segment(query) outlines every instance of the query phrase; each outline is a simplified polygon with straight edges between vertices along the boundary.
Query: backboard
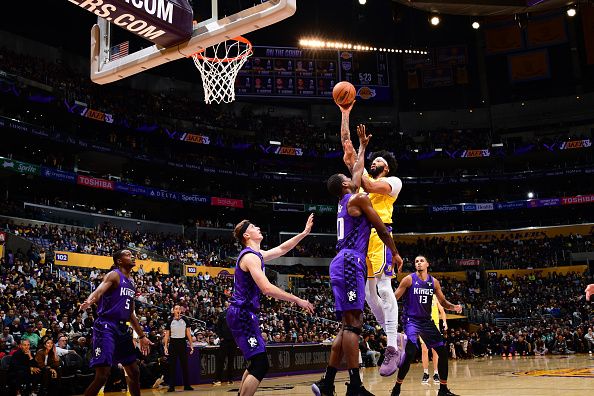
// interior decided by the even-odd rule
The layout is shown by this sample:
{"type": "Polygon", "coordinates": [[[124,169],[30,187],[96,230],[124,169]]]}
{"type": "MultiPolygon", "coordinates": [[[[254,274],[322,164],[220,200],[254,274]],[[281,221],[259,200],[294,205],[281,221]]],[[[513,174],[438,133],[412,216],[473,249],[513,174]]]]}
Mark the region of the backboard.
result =
{"type": "MultiPolygon", "coordinates": [[[[211,14],[209,19],[199,21],[194,25],[190,37],[183,41],[171,46],[164,46],[156,44],[110,61],[110,49],[115,43],[111,43],[111,28],[114,21],[98,16],[97,24],[92,27],[91,33],[90,76],[92,81],[99,84],[104,84],[116,81],[172,61],[189,57],[194,53],[228,39],[234,38],[276,23],[293,15],[296,10],[296,0],[268,0],[241,10],[231,15],[219,17],[219,0],[202,0],[211,2],[211,14]]],[[[121,3],[141,4],[142,0],[120,0],[121,3]]],[[[70,1],[80,6],[81,0],[70,1]]],[[[146,5],[150,3],[145,0],[146,5]]]]}

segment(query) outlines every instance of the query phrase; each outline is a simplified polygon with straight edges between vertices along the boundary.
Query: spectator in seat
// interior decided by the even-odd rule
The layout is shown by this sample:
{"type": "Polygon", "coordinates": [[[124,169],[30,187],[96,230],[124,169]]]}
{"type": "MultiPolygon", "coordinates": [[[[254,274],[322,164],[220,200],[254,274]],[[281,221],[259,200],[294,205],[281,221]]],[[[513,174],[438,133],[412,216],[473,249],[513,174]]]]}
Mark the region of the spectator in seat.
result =
{"type": "Polygon", "coordinates": [[[17,345],[17,344],[14,338],[10,333],[10,330],[8,326],[5,326],[3,329],[2,334],[0,334],[0,353],[9,354],[17,345]]]}
{"type": "Polygon", "coordinates": [[[591,355],[594,350],[594,333],[592,327],[588,327],[588,332],[589,333],[585,334],[584,338],[586,342],[586,350],[587,348],[589,355],[590,353],[591,355]]]}
{"type": "Polygon", "coordinates": [[[18,391],[22,396],[30,394],[32,391],[34,383],[38,383],[38,377],[41,371],[37,366],[37,364],[31,353],[29,340],[24,339],[20,341],[19,349],[14,353],[10,362],[8,373],[9,383],[10,381],[11,394],[17,394],[18,391]]]}
{"type": "Polygon", "coordinates": [[[56,394],[59,383],[59,374],[60,360],[57,354],[53,340],[50,338],[45,338],[41,347],[36,354],[35,359],[37,366],[41,371],[40,373],[41,377],[41,390],[46,392],[48,395],[52,395],[56,394]]]}

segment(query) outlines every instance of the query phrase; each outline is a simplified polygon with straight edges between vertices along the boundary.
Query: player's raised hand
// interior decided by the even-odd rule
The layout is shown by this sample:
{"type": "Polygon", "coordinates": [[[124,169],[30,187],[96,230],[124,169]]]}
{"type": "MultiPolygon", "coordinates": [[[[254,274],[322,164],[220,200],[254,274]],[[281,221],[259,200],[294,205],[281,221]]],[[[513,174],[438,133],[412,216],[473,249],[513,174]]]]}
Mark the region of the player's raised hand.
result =
{"type": "Polygon", "coordinates": [[[341,111],[341,113],[345,113],[349,114],[353,107],[356,102],[356,100],[353,101],[353,102],[348,105],[344,106],[338,105],[341,111]]]}
{"type": "Polygon", "coordinates": [[[343,143],[343,149],[344,153],[343,157],[343,161],[352,173],[352,166],[353,168],[355,161],[356,163],[356,153],[355,151],[351,140],[345,140],[343,143]]]}
{"type": "Polygon", "coordinates": [[[304,235],[308,235],[311,231],[314,221],[314,215],[315,214],[311,213],[308,218],[305,228],[303,232],[304,235]]]}
{"type": "Polygon", "coordinates": [[[403,264],[403,260],[401,256],[398,253],[392,256],[392,268],[397,268],[397,272],[400,273],[402,272],[403,264]]]}
{"type": "Polygon", "coordinates": [[[360,146],[366,147],[367,146],[372,135],[366,135],[366,129],[365,125],[361,124],[357,126],[357,132],[359,139],[360,146]]]}
{"type": "Polygon", "coordinates": [[[458,305],[455,305],[453,310],[457,313],[459,314],[462,313],[463,308],[462,307],[460,304],[456,304],[458,305]]]}
{"type": "Polygon", "coordinates": [[[149,340],[148,337],[145,336],[139,340],[139,346],[142,353],[142,354],[146,356],[150,351],[150,346],[155,344],[149,340]]]}
{"type": "Polygon", "coordinates": [[[307,311],[308,313],[313,314],[314,312],[314,306],[309,301],[301,299],[299,299],[297,303],[298,306],[303,309],[307,311]]]}
{"type": "Polygon", "coordinates": [[[589,284],[585,290],[586,296],[586,300],[589,301],[590,301],[590,296],[594,294],[594,284],[589,284]]]}

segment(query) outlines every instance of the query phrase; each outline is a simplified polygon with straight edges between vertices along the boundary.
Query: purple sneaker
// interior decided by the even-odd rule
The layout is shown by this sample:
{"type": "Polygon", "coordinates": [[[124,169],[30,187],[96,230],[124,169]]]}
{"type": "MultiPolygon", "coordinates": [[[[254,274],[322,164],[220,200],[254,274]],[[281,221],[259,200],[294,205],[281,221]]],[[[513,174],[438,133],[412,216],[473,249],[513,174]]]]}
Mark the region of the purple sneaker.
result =
{"type": "Polygon", "coordinates": [[[388,346],[384,353],[384,359],[380,368],[379,372],[381,376],[390,376],[396,372],[399,366],[398,365],[400,361],[400,353],[397,349],[392,346],[388,346]]]}

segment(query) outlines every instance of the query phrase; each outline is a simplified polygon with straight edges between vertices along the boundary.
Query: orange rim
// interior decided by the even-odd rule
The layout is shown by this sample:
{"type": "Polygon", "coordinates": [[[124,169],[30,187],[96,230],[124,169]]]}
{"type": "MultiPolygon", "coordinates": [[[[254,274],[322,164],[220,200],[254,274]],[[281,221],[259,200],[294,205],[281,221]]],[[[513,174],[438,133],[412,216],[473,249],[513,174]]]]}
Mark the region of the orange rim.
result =
{"type": "Polygon", "coordinates": [[[222,58],[224,59],[208,57],[201,54],[207,49],[205,48],[193,54],[192,53],[192,57],[210,62],[230,62],[250,56],[252,53],[252,45],[250,41],[242,36],[240,36],[233,38],[224,41],[236,41],[247,45],[247,50],[242,54],[238,56],[229,58],[222,58]]]}

